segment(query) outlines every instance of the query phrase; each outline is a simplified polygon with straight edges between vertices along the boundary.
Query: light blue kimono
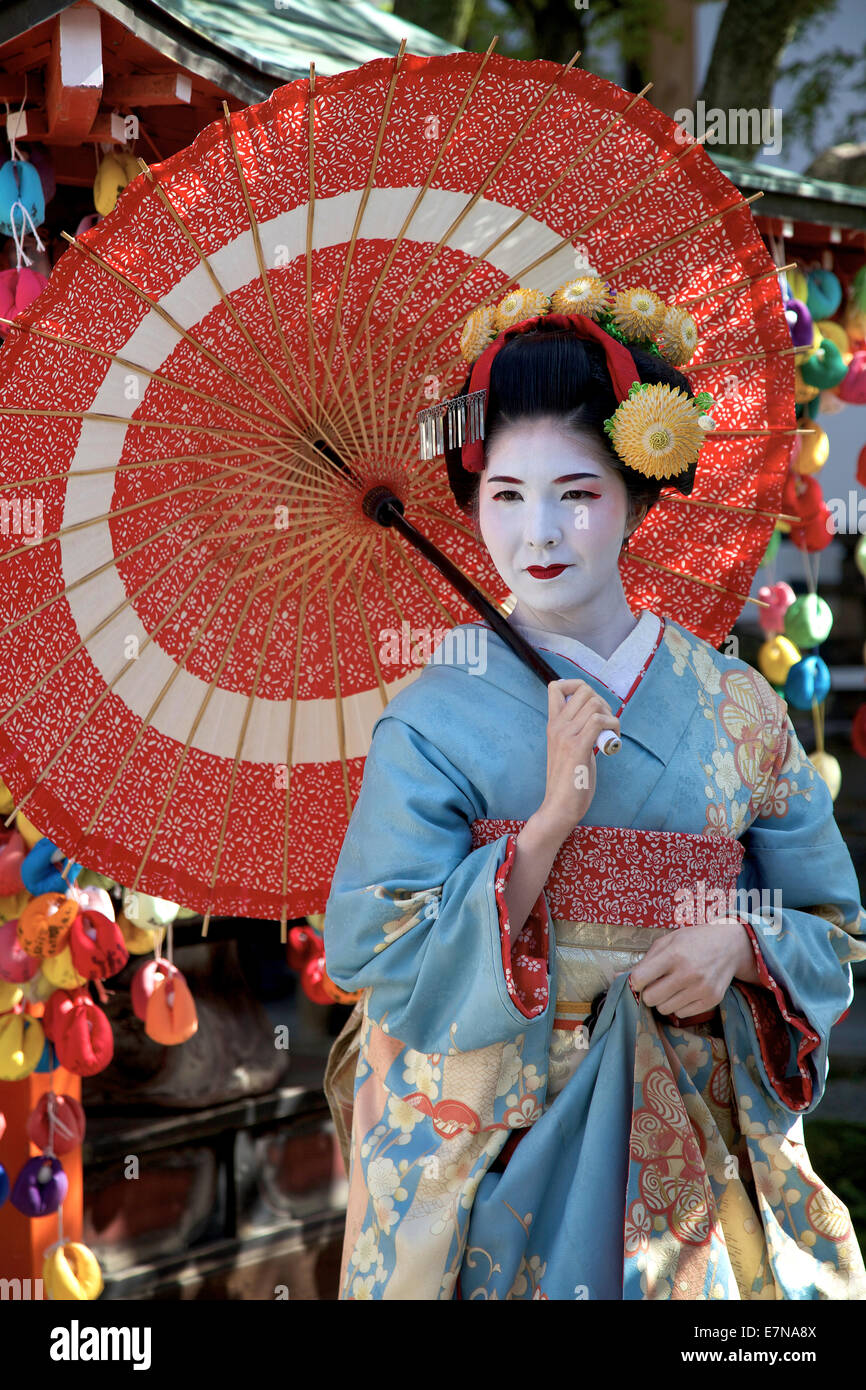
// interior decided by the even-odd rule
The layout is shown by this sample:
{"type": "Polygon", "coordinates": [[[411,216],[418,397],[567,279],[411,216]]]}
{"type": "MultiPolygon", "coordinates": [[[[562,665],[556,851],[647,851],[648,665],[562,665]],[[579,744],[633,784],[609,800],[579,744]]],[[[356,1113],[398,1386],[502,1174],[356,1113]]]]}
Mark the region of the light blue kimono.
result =
{"type": "MultiPolygon", "coordinates": [[[[810,1169],[801,1123],[823,1096],[830,1032],[853,998],[850,962],[866,958],[857,878],[833,816],[831,796],[795,736],[785,705],[757,672],[666,619],[660,643],[620,716],[623,749],[613,758],[597,758],[597,787],[583,826],[678,832],[742,842],[737,915],[750,924],[763,984],[731,983],[713,1021],[678,1027],[637,999],[624,968],[609,973],[607,998],[577,1067],[554,1087],[555,1060],[575,1036],[553,1025],[565,972],[589,942],[632,964],[666,920],[643,936],[601,914],[595,922],[549,917],[545,1003],[529,1017],[502,968],[500,880],[511,839],[506,831],[473,849],[472,823],[526,821],[545,796],[547,701],[546,687],[485,624],[454,629],[416,680],[391,701],[375,725],[363,782],[335,871],[324,926],[327,973],[341,988],[364,991],[345,1035],[353,1039],[348,1207],[340,1297],[414,1299],[866,1298],[866,1275],[846,1208],[810,1169]],[[465,660],[467,629],[481,628],[487,645],[484,674],[465,660]],[[502,1172],[490,1167],[515,1129],[525,1130],[502,1172]]],[[[560,653],[543,652],[562,678],[579,676],[617,707],[611,691],[560,653]]],[[[641,870],[648,902],[653,902],[654,879],[641,870]]],[[[328,1093],[335,1116],[347,1098],[328,1093]]],[[[622,863],[623,902],[630,867],[622,863]]]]}

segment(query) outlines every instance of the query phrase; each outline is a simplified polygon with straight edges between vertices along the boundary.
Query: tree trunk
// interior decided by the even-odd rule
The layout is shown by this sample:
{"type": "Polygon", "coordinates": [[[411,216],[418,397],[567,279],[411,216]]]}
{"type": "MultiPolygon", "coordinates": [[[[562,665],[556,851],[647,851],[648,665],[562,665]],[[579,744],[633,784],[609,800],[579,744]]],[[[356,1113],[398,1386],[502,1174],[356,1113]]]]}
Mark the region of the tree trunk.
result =
{"type": "MultiPolygon", "coordinates": [[[[705,121],[707,128],[715,123],[710,111],[724,111],[727,125],[719,124],[718,134],[725,132],[727,138],[708,138],[708,150],[750,160],[767,143],[773,92],[781,56],[802,20],[835,7],[835,0],[788,0],[783,5],[776,0],[729,0],[719,26],[700,98],[705,104],[705,121]],[[757,113],[751,121],[741,118],[732,132],[729,112],[736,110],[757,113]]],[[[702,134],[698,121],[695,136],[702,134]]]]}
{"type": "Polygon", "coordinates": [[[392,14],[413,23],[442,38],[459,48],[465,47],[466,38],[475,13],[475,0],[427,0],[420,15],[418,0],[394,0],[392,14]]]}

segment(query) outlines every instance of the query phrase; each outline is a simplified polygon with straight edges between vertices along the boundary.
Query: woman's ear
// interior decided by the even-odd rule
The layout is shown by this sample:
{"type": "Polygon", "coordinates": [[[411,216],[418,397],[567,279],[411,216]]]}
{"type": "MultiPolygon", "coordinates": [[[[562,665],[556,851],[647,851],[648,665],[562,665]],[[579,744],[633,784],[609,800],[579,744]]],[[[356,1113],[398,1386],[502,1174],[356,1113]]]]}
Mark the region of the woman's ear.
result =
{"type": "Polygon", "coordinates": [[[648,513],[650,503],[645,501],[630,509],[625,535],[628,537],[636,530],[648,513]]]}

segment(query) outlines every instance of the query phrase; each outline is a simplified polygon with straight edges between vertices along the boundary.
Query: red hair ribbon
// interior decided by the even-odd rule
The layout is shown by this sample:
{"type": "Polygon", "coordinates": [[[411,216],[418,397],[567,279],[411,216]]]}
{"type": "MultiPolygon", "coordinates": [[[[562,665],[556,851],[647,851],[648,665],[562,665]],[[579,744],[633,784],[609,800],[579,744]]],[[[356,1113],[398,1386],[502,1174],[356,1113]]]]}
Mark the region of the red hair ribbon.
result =
{"type": "MultiPolygon", "coordinates": [[[[485,349],[472,368],[469,393],[483,389],[485,393],[485,414],[493,360],[505,341],[516,334],[526,332],[542,323],[570,330],[579,337],[599,342],[604,350],[615,396],[620,403],[625,400],[632,385],[640,381],[632,356],[626,348],[593,320],[584,315],[553,313],[533,316],[505,330],[485,349]]],[[[484,441],[479,438],[470,442],[465,440],[461,448],[461,459],[464,469],[471,472],[482,472],[484,467],[484,441]]]]}

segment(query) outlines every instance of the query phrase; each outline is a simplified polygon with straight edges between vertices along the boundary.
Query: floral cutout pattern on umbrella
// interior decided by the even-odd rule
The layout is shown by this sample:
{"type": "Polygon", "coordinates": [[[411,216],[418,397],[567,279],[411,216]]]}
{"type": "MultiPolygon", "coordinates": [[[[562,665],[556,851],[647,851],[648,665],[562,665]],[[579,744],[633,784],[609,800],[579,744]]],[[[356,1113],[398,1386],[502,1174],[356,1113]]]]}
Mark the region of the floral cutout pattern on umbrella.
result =
{"type": "Polygon", "coordinates": [[[0,536],[1,771],[22,810],[68,854],[127,885],[204,912],[281,919],[322,911],[377,715],[419,668],[404,635],[433,634],[476,616],[427,562],[362,511],[364,492],[385,483],[404,501],[406,513],[497,604],[506,599],[502,583],[449,494],[443,463],[418,460],[416,410],[456,390],[466,374],[457,343],[467,313],[522,283],[551,291],[590,264],[615,290],[641,283],[693,313],[701,336],[689,379],[713,394],[719,427],[704,448],[692,497],[666,493],[638,530],[621,564],[626,597],[635,609],[650,606],[718,643],[739,613],[773,526],[794,437],[793,364],[775,271],[744,200],[703,151],[643,99],[574,67],[469,53],[426,59],[401,53],[336,76],[294,82],[204,130],[189,148],[141,173],[122,193],[115,211],[69,246],[39,300],[19,318],[0,359],[0,498],[19,521],[0,536]]]}

